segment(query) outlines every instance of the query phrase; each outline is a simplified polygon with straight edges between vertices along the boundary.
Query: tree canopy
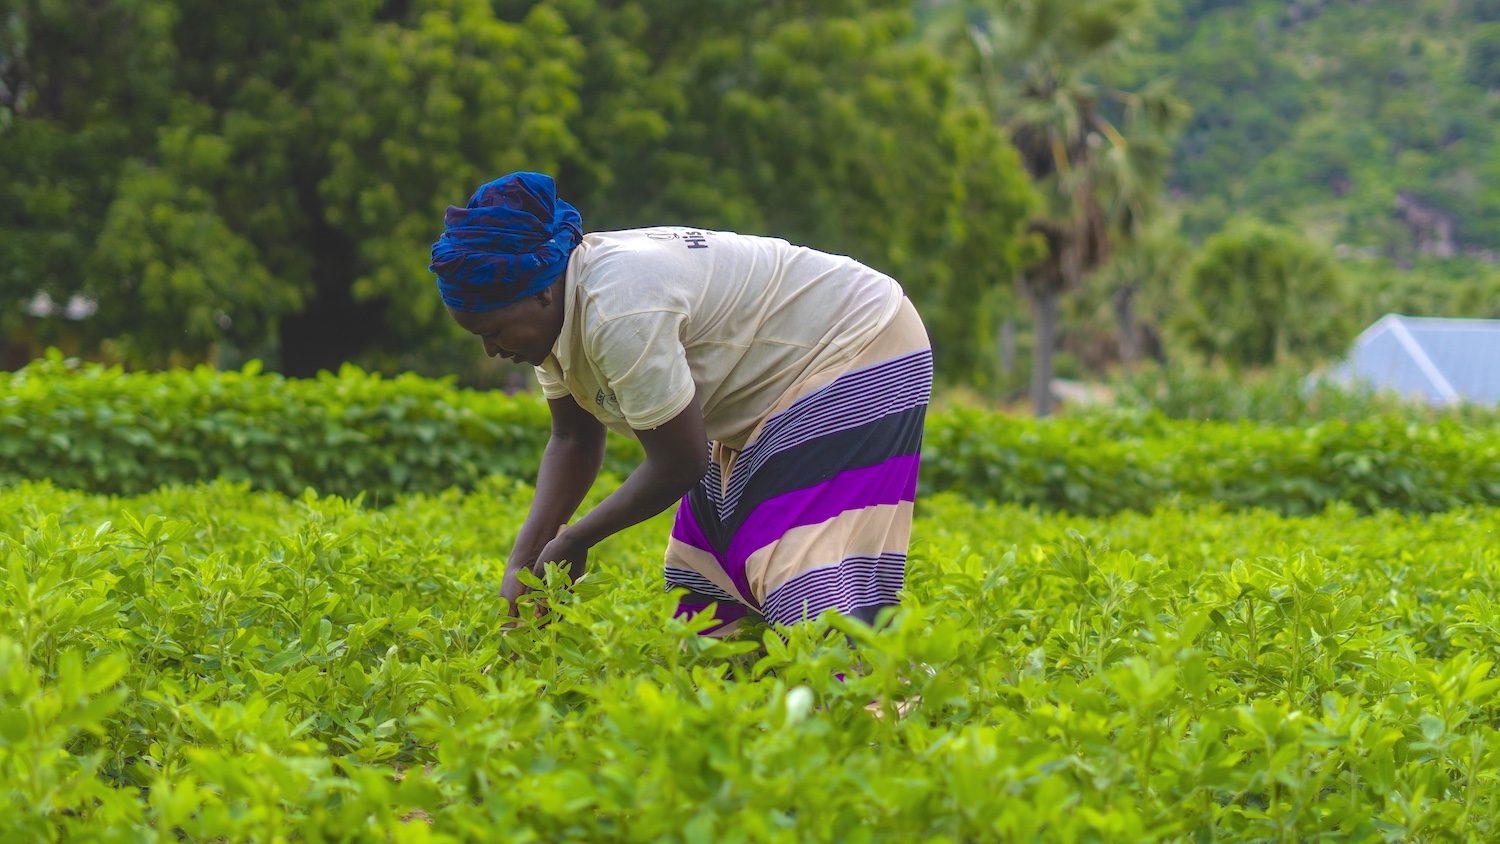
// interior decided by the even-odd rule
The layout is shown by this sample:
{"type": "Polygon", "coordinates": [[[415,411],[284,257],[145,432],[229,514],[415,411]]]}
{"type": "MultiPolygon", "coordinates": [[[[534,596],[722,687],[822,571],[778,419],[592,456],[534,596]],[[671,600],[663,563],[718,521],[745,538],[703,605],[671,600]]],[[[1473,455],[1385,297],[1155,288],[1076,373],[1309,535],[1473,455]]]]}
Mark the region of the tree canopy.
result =
{"type": "Polygon", "coordinates": [[[915,40],[909,7],[889,0],[816,0],[770,5],[742,0],[607,3],[577,0],[27,0],[0,14],[0,300],[0,328],[14,343],[39,324],[20,307],[41,292],[58,304],[82,296],[99,304],[95,315],[72,326],[82,344],[139,365],[259,356],[299,376],[351,360],[387,369],[454,372],[475,356],[444,315],[425,266],[446,205],[461,204],[480,182],[519,168],[552,172],[591,230],[680,223],[774,235],[858,258],[900,279],[927,316],[945,372],[961,373],[982,364],[985,289],[1011,282],[1034,195],[1011,147],[980,111],[960,100],[954,64],[915,40]]]}
{"type": "Polygon", "coordinates": [[[1042,200],[1026,225],[1038,247],[1017,278],[1032,308],[1034,335],[1031,403],[1038,414],[1050,413],[1054,353],[1063,295],[1080,289],[1086,275],[1107,263],[1117,242],[1129,241],[1154,208],[1163,189],[1170,152],[1169,137],[1185,109],[1163,84],[1130,85],[1132,52],[1142,42],[1151,7],[1145,0],[1003,0],[959,7],[976,60],[971,74],[978,98],[1015,147],[1042,200]]]}
{"type": "Polygon", "coordinates": [[[944,376],[995,391],[1019,386],[994,346],[1032,353],[1033,371],[1050,373],[1053,348],[1065,373],[1205,350],[1188,316],[1214,304],[1187,300],[1182,271],[1216,234],[1240,238],[1250,217],[1319,243],[1353,293],[1346,336],[1316,346],[1336,355],[1358,327],[1393,309],[1417,315],[1484,316],[1494,313],[1500,255],[1500,0],[824,0],[282,0],[0,0],[0,366],[15,366],[46,344],[139,367],[263,358],[271,368],[301,376],[347,362],[497,383],[507,371],[480,358],[444,316],[425,266],[444,211],[486,180],[518,168],[551,172],[590,230],[677,223],[773,235],[858,258],[898,277],[924,313],[944,376]]]}
{"type": "Polygon", "coordinates": [[[1178,313],[1178,331],[1207,356],[1238,366],[1262,366],[1294,359],[1318,359],[1339,351],[1356,328],[1352,323],[1345,279],[1326,250],[1294,231],[1253,221],[1240,221],[1209,238],[1185,274],[1183,300],[1189,304],[1178,313]]]}

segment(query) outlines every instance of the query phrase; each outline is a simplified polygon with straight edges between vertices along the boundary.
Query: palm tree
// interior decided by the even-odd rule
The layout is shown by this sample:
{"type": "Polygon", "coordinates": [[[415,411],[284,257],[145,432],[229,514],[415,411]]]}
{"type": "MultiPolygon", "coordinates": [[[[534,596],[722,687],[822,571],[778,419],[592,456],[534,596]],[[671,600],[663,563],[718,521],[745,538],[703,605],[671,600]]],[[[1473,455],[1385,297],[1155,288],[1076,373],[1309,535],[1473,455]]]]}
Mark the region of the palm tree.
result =
{"type": "Polygon", "coordinates": [[[1181,122],[1186,110],[1164,80],[1130,89],[1108,85],[1105,80],[1127,76],[1130,51],[1141,36],[1149,9],[1146,0],[996,0],[971,15],[967,34],[977,51],[976,86],[994,120],[1006,130],[1043,201],[1027,227],[1039,242],[1038,258],[1020,275],[1019,285],[1032,307],[1035,329],[1031,400],[1038,416],[1051,413],[1053,360],[1062,296],[1079,288],[1087,274],[1105,263],[1119,240],[1131,238],[1151,212],[1165,182],[1170,153],[1168,136],[1181,122]]]}

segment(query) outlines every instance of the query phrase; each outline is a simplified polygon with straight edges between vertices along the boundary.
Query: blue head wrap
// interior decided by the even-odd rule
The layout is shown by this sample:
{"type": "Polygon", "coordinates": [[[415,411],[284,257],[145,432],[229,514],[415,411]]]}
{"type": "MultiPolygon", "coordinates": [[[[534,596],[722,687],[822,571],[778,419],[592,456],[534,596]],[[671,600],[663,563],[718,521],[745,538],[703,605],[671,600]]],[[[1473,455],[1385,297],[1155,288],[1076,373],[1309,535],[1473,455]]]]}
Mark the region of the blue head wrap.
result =
{"type": "Polygon", "coordinates": [[[565,270],[569,254],[581,238],[581,217],[576,208],[557,198],[554,180],[545,174],[518,171],[479,187],[465,208],[450,206],[445,215],[446,231],[432,247],[430,270],[438,275],[438,286],[446,305],[456,311],[472,313],[500,309],[548,288],[565,270]]]}

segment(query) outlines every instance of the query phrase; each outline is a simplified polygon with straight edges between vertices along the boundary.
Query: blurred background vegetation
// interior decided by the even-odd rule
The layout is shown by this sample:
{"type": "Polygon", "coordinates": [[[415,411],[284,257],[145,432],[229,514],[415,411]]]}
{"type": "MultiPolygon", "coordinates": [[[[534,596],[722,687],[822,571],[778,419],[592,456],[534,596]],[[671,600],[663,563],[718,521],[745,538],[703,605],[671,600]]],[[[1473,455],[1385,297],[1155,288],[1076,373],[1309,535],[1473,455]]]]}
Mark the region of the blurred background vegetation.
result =
{"type": "MultiPolygon", "coordinates": [[[[1384,313],[1500,318],[1500,0],[385,0],[0,0],[0,366],[15,369],[54,344],[69,354],[147,369],[201,363],[232,369],[259,358],[272,370],[303,377],[350,362],[374,371],[451,375],[474,387],[512,386],[523,373],[489,361],[445,318],[425,267],[445,205],[462,204],[477,184],[516,168],[552,172],[591,230],[680,223],[766,234],[853,256],[900,278],[933,330],[943,379],[990,400],[1019,400],[1029,384],[1122,376],[1120,396],[1177,395],[1209,373],[1269,369],[1264,405],[1287,379],[1341,355],[1358,332],[1384,313]]],[[[1052,391],[1032,389],[1031,400],[1045,412],[1052,391]]]]}

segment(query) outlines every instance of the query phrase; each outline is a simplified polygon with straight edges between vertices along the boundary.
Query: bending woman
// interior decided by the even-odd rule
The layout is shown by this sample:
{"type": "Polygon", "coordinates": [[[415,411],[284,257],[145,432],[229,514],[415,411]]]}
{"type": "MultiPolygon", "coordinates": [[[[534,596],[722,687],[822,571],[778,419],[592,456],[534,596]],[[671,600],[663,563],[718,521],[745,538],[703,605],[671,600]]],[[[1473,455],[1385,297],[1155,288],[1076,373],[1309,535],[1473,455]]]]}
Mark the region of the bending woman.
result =
{"type": "Polygon", "coordinates": [[[932,370],[930,344],[921,320],[896,281],[849,258],[792,245],[782,240],[675,226],[582,234],[579,212],[556,196],[552,178],[538,173],[515,173],[481,186],[465,208],[450,207],[431,264],[447,308],[460,326],[481,338],[486,354],[532,364],[549,403],[553,423],[530,510],[509,559],[500,593],[513,603],[526,590],[516,573],[548,562],[567,563],[574,578],[583,572],[591,546],[678,503],[665,558],[666,586],[687,589],[677,613],[690,615],[716,603],[714,635],[726,634],[752,613],[785,625],[831,609],[870,622],[881,607],[894,605],[902,587],[932,370]],[[646,459],[617,490],[575,523],[568,525],[602,465],[607,429],[640,440],[646,459]]]}

